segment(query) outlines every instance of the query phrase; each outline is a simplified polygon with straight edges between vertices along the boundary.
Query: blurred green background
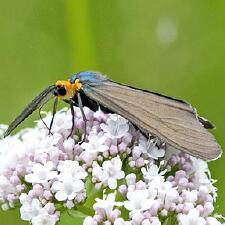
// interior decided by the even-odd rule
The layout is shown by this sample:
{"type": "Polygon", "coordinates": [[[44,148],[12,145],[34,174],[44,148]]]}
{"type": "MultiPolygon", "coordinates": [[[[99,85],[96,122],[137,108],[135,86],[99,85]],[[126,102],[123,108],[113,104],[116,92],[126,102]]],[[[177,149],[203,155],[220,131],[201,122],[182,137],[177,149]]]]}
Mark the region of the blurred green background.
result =
{"type": "MultiPolygon", "coordinates": [[[[58,79],[64,79],[81,70],[96,70],[107,74],[111,79],[131,85],[155,91],[186,100],[194,105],[198,110],[199,114],[208,118],[216,124],[217,129],[213,132],[221,145],[225,150],[225,101],[225,0],[172,0],[168,1],[164,0],[94,0],[63,0],[34,0],[6,1],[0,0],[0,104],[1,108],[0,123],[9,123],[35,95],[58,79]]],[[[225,156],[218,160],[210,163],[213,178],[218,179],[217,185],[219,195],[216,206],[216,211],[222,214],[225,210],[225,183],[224,179],[225,163],[225,156]]],[[[18,211],[13,210],[9,212],[0,212],[0,225],[25,224],[20,221],[18,211]]],[[[39,116],[36,114],[24,124],[32,126],[32,121],[39,116]]],[[[68,224],[72,224],[74,220],[68,219],[68,224]]]]}

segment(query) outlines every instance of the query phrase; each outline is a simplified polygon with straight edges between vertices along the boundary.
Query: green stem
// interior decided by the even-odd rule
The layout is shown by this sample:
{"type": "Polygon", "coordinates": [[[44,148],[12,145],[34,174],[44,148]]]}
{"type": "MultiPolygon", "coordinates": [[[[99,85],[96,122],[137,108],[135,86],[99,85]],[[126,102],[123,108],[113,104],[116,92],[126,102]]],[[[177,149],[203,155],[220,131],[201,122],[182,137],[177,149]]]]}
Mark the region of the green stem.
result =
{"type": "Polygon", "coordinates": [[[67,0],[64,2],[65,6],[67,19],[67,23],[68,36],[71,49],[71,57],[76,70],[81,70],[86,69],[87,66],[91,68],[95,68],[97,63],[96,62],[96,54],[94,42],[93,40],[94,38],[91,14],[89,9],[90,5],[89,1],[85,0],[79,1],[73,1],[67,0]]]}

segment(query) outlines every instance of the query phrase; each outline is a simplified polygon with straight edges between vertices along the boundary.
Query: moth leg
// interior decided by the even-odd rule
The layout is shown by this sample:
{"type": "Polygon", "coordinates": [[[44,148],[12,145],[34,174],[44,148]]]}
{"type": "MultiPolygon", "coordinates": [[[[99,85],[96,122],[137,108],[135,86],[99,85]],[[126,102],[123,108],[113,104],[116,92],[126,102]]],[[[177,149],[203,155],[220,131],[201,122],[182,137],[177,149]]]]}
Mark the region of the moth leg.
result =
{"type": "Polygon", "coordinates": [[[53,114],[50,125],[49,130],[49,136],[51,133],[51,131],[53,123],[57,108],[58,102],[58,98],[56,98],[54,102],[53,109],[53,113],[51,114],[53,114]]]}
{"type": "Polygon", "coordinates": [[[83,119],[84,123],[84,137],[82,141],[81,140],[80,144],[84,142],[85,140],[86,142],[87,130],[87,121],[83,108],[82,100],[79,92],[77,93],[78,103],[83,119]]]}
{"type": "Polygon", "coordinates": [[[66,99],[63,99],[64,102],[68,104],[71,104],[72,102],[73,105],[78,107],[78,105],[75,101],[66,99]]]}
{"type": "Polygon", "coordinates": [[[165,142],[163,142],[160,138],[156,136],[152,136],[151,134],[148,134],[148,143],[153,145],[157,146],[158,149],[163,148],[164,150],[166,146],[165,142]]]}
{"type": "MultiPolygon", "coordinates": [[[[43,107],[43,105],[39,108],[38,113],[39,111],[39,116],[41,120],[47,129],[50,130],[49,128],[43,119],[42,114],[41,116],[41,111],[43,107]]],[[[51,134],[52,134],[52,133],[51,132],[51,134]]]]}
{"type": "Polygon", "coordinates": [[[71,101],[67,100],[70,105],[70,107],[72,118],[72,126],[71,131],[68,137],[67,138],[71,137],[72,136],[75,124],[74,123],[75,114],[74,110],[73,105],[74,104],[72,100],[71,101]]]}

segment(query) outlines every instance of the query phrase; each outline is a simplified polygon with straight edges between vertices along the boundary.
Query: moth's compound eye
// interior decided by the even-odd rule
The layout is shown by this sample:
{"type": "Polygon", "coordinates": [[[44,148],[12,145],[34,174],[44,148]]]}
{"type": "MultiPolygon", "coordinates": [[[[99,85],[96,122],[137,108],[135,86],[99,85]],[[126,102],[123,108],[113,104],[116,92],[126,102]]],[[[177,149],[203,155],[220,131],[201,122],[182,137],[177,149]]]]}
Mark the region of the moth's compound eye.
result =
{"type": "Polygon", "coordinates": [[[66,91],[65,87],[61,87],[57,89],[57,91],[58,95],[63,96],[65,96],[67,92],[66,91]]]}

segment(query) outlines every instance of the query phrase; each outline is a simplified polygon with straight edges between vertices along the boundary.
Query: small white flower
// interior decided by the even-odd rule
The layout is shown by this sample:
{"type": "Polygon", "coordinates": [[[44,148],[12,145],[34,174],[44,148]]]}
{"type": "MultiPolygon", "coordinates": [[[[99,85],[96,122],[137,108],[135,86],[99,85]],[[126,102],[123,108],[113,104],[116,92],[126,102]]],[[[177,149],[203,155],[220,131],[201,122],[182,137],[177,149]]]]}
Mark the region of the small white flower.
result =
{"type": "Polygon", "coordinates": [[[44,152],[48,153],[49,148],[53,146],[55,146],[62,141],[63,137],[62,135],[58,133],[54,133],[54,134],[41,139],[39,144],[38,149],[36,146],[35,153],[38,151],[38,153],[44,153],[44,152]]]}
{"type": "MultiPolygon", "coordinates": [[[[170,206],[171,208],[172,203],[177,203],[179,198],[179,194],[177,190],[174,188],[170,187],[170,185],[166,185],[169,183],[165,182],[164,181],[164,186],[167,186],[167,188],[164,188],[164,191],[166,191],[166,193],[164,192],[165,193],[164,196],[164,201],[165,209],[168,209],[169,211],[170,206]]],[[[162,194],[162,190],[160,190],[159,193],[159,195],[162,194]]]]}
{"type": "Polygon", "coordinates": [[[47,214],[42,214],[37,216],[33,218],[32,217],[31,223],[32,221],[32,225],[55,225],[58,219],[55,215],[50,215],[46,213],[47,214]]]}
{"type": "Polygon", "coordinates": [[[197,172],[200,171],[209,173],[209,171],[208,167],[207,162],[201,159],[197,158],[191,156],[192,166],[192,170],[193,172],[197,172]]]}
{"type": "Polygon", "coordinates": [[[109,147],[106,145],[104,145],[104,141],[105,142],[107,138],[104,136],[99,136],[101,137],[94,135],[93,135],[89,137],[89,142],[85,143],[87,142],[82,143],[81,146],[83,149],[89,153],[94,153],[103,152],[107,150],[108,150],[109,147]]]}
{"type": "Polygon", "coordinates": [[[88,216],[84,219],[83,224],[84,225],[97,225],[97,222],[90,216],[88,216]]]}
{"type": "Polygon", "coordinates": [[[198,188],[203,185],[203,186],[207,187],[208,191],[213,194],[214,199],[216,199],[217,195],[217,191],[216,187],[213,186],[214,181],[211,179],[211,175],[208,166],[208,164],[204,161],[200,159],[194,158],[196,157],[191,157],[192,163],[192,170],[189,172],[192,177],[192,181],[195,185],[196,188],[198,188]]]}
{"type": "Polygon", "coordinates": [[[69,158],[69,159],[73,159],[74,154],[75,140],[73,138],[69,138],[65,140],[64,141],[63,143],[64,151],[68,154],[69,158]]]}
{"type": "Polygon", "coordinates": [[[22,205],[27,203],[31,201],[29,196],[27,194],[23,193],[22,193],[19,198],[20,202],[22,205]]]}
{"type": "Polygon", "coordinates": [[[164,171],[159,172],[160,168],[161,167],[159,167],[155,164],[150,164],[146,167],[148,168],[142,167],[141,170],[144,178],[147,183],[149,182],[153,182],[157,180],[158,181],[164,182],[164,176],[167,170],[162,170],[164,171]]]}
{"type": "Polygon", "coordinates": [[[138,190],[133,190],[133,189],[130,185],[128,188],[127,198],[128,200],[124,202],[124,206],[125,208],[133,213],[142,212],[146,210],[150,209],[155,202],[156,201],[155,199],[157,195],[157,191],[154,189],[148,188],[150,189],[138,190]]]}
{"type": "MultiPolygon", "coordinates": [[[[63,131],[68,130],[70,131],[72,127],[71,119],[71,115],[64,113],[66,112],[60,111],[58,112],[57,113],[57,117],[56,115],[52,126],[52,133],[63,133],[63,131]]],[[[50,121],[50,120],[46,121],[46,123],[49,127],[50,121]]]]}
{"type": "Polygon", "coordinates": [[[85,143],[87,142],[82,143],[81,146],[84,150],[81,154],[80,156],[87,164],[91,164],[92,161],[96,159],[99,152],[104,152],[108,150],[109,148],[109,146],[105,145],[104,142],[105,142],[107,138],[104,136],[98,137],[100,136],[95,135],[91,135],[89,138],[89,142],[85,143]]]}
{"type": "Polygon", "coordinates": [[[204,218],[199,216],[199,212],[198,210],[194,208],[195,209],[191,209],[187,215],[185,214],[179,214],[178,217],[178,221],[180,225],[205,225],[206,223],[205,219],[204,218]]]}
{"type": "Polygon", "coordinates": [[[54,164],[50,161],[44,165],[37,163],[33,165],[32,170],[33,173],[26,175],[25,176],[25,180],[30,183],[46,183],[46,182],[55,178],[56,178],[57,174],[58,174],[57,171],[53,171],[54,167],[54,164]]]}
{"type": "Polygon", "coordinates": [[[43,210],[43,208],[39,200],[37,199],[33,199],[29,201],[28,198],[26,202],[24,201],[21,207],[20,208],[21,219],[27,221],[33,220],[31,219],[41,214],[43,210]]]}
{"type": "Polygon", "coordinates": [[[212,217],[208,217],[207,219],[207,223],[205,224],[210,225],[221,225],[221,224],[216,218],[212,217]]]}
{"type": "Polygon", "coordinates": [[[31,221],[33,225],[54,225],[58,219],[58,216],[55,214],[53,214],[55,210],[54,206],[52,203],[48,203],[43,207],[38,199],[30,199],[29,195],[23,194],[23,196],[21,196],[20,203],[21,201],[22,205],[20,209],[21,217],[21,219],[27,221],[31,221]]]}
{"type": "Polygon", "coordinates": [[[62,176],[62,177],[69,174],[71,175],[73,179],[77,180],[81,179],[85,179],[88,174],[85,172],[84,168],[80,167],[78,161],[67,160],[65,161],[60,161],[58,166],[57,168],[59,172],[60,170],[60,175],[58,176],[62,176]]]}
{"type": "Polygon", "coordinates": [[[157,196],[159,200],[160,200],[162,204],[164,204],[165,209],[169,209],[172,203],[176,203],[178,201],[179,195],[179,194],[175,187],[174,189],[172,186],[173,186],[171,182],[167,181],[164,182],[163,180],[159,179],[154,179],[153,181],[148,183],[148,186],[156,189],[157,191],[157,196]]]}
{"type": "Polygon", "coordinates": [[[112,139],[124,137],[123,136],[128,132],[129,128],[128,121],[124,118],[120,116],[115,114],[111,114],[109,118],[107,120],[106,124],[101,124],[100,126],[102,130],[107,134],[105,135],[112,139]]]}
{"type": "Polygon", "coordinates": [[[0,199],[2,199],[8,194],[17,192],[16,191],[15,185],[14,187],[10,182],[4,175],[0,175],[0,199]]]}
{"type": "Polygon", "coordinates": [[[139,145],[137,146],[135,146],[135,148],[139,148],[141,152],[145,155],[149,157],[157,160],[159,158],[163,157],[165,155],[165,151],[164,149],[160,149],[156,146],[157,142],[155,139],[153,139],[145,140],[147,139],[143,136],[142,135],[139,141],[139,145]]]}
{"type": "Polygon", "coordinates": [[[52,191],[56,192],[55,197],[58,201],[72,200],[76,197],[78,193],[84,190],[84,182],[80,180],[76,180],[70,175],[63,174],[65,175],[63,176],[59,176],[59,181],[55,181],[52,186],[52,191]]]}
{"type": "MultiPolygon", "coordinates": [[[[152,224],[149,219],[145,219],[143,220],[141,225],[151,225],[152,224]]],[[[159,224],[161,225],[161,223],[159,224]]]]}
{"type": "Polygon", "coordinates": [[[154,164],[150,164],[149,167],[145,168],[142,168],[141,170],[146,181],[148,185],[148,187],[156,189],[158,194],[158,198],[167,210],[171,205],[171,203],[174,203],[178,201],[179,194],[177,190],[175,190],[177,189],[172,187],[172,183],[168,181],[165,182],[165,180],[164,176],[167,170],[166,170],[159,172],[160,168],[156,165],[154,164]]]}
{"type": "Polygon", "coordinates": [[[116,195],[116,191],[113,193],[111,193],[107,195],[103,194],[103,199],[96,198],[96,202],[93,206],[93,209],[97,211],[103,212],[105,213],[108,218],[109,216],[112,211],[115,205],[116,206],[121,206],[124,204],[121,202],[117,202],[115,201],[116,195]]]}
{"type": "MultiPolygon", "coordinates": [[[[158,217],[152,217],[151,220],[151,225],[161,225],[161,223],[158,217]]],[[[142,225],[144,225],[143,223],[142,225]]]]}
{"type": "Polygon", "coordinates": [[[1,140],[0,141],[0,174],[4,174],[4,170],[8,168],[9,167],[10,168],[14,167],[20,163],[21,163],[26,167],[29,161],[29,159],[26,155],[26,147],[22,141],[17,137],[19,136],[10,136],[6,138],[1,140]]]}
{"type": "Polygon", "coordinates": [[[183,190],[182,193],[184,194],[185,198],[185,202],[195,203],[197,201],[198,197],[198,191],[196,190],[189,191],[187,190],[183,190]]]}
{"type": "Polygon", "coordinates": [[[199,186],[201,184],[206,184],[211,183],[209,179],[210,179],[211,175],[210,174],[210,170],[209,172],[208,166],[206,162],[200,159],[194,158],[196,157],[191,157],[192,163],[192,171],[189,172],[189,173],[194,175],[196,180],[196,185],[198,182],[199,186]]]}
{"type": "Polygon", "coordinates": [[[125,175],[124,171],[121,170],[122,166],[122,162],[119,156],[116,157],[109,161],[104,161],[101,168],[98,169],[99,174],[97,175],[99,180],[104,184],[108,186],[109,186],[110,189],[116,189],[117,185],[117,180],[121,179],[125,177],[125,175]]]}

